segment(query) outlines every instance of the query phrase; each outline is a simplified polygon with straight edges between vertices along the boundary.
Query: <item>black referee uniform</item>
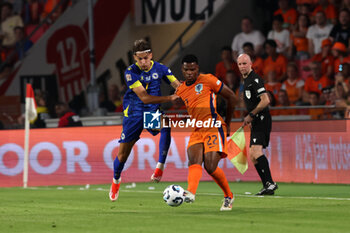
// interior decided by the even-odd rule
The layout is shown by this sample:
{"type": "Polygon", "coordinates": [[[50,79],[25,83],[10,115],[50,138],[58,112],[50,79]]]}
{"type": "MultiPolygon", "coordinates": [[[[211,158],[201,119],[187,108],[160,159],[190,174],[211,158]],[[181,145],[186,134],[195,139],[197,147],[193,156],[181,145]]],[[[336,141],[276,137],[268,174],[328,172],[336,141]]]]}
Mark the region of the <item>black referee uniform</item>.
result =
{"type": "MultiPolygon", "coordinates": [[[[258,113],[254,115],[252,111],[257,107],[261,100],[260,96],[265,93],[267,93],[265,88],[263,79],[252,70],[246,78],[244,78],[244,91],[243,95],[245,104],[250,116],[252,117],[251,128],[250,143],[250,147],[253,145],[262,145],[263,148],[266,148],[269,144],[272,122],[272,121],[268,106],[263,109],[259,109],[258,113]]],[[[255,195],[273,195],[275,190],[278,188],[277,184],[273,181],[270,170],[268,161],[265,155],[262,155],[257,158],[256,161],[255,167],[259,175],[263,185],[263,188],[255,195]]]]}
{"type": "MultiPolygon", "coordinates": [[[[262,145],[265,149],[269,144],[270,135],[272,123],[270,112],[268,106],[258,112],[254,117],[253,115],[253,120],[251,123],[252,127],[251,130],[250,145],[262,145]]],[[[248,112],[250,112],[257,107],[260,101],[260,95],[267,92],[264,86],[264,80],[258,75],[253,71],[251,71],[247,78],[244,79],[244,91],[243,95],[245,104],[248,112]]]]}

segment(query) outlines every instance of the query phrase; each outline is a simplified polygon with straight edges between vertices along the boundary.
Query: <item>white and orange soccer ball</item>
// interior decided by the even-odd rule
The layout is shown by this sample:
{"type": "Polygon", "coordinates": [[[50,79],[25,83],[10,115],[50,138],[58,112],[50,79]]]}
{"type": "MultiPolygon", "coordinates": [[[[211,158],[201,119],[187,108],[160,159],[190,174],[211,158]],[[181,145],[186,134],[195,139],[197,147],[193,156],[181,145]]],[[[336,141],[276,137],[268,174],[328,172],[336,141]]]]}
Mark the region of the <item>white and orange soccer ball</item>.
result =
{"type": "Polygon", "coordinates": [[[163,195],[163,199],[166,204],[172,207],[176,207],[181,205],[184,201],[184,189],[180,186],[175,184],[171,184],[173,185],[170,185],[164,190],[163,195]]]}

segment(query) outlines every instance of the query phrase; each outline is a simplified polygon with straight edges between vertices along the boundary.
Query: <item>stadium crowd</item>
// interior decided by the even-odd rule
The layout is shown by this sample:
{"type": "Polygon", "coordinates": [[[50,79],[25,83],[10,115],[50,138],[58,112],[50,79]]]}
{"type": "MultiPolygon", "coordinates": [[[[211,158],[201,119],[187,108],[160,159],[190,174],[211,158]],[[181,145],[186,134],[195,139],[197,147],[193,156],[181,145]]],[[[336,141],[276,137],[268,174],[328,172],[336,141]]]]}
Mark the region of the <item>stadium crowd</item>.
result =
{"type": "MultiPolygon", "coordinates": [[[[271,115],[310,115],[310,119],[335,119],[350,118],[350,0],[278,0],[278,8],[273,14],[270,29],[266,35],[253,27],[254,21],[248,16],[241,18],[241,32],[235,35],[231,45],[223,45],[221,52],[221,60],[216,66],[215,75],[234,91],[239,98],[238,108],[235,112],[234,117],[241,118],[245,115],[243,99],[243,82],[236,62],[237,56],[241,53],[249,54],[253,62],[253,68],[265,81],[265,85],[271,99],[271,107],[281,107],[271,111],[271,115]],[[316,106],[325,106],[320,109],[316,106]]],[[[1,61],[5,60],[12,51],[16,50],[16,56],[0,70],[0,80],[4,80],[11,72],[14,63],[25,56],[25,52],[30,48],[71,3],[69,0],[53,13],[45,25],[29,39],[24,39],[55,7],[60,0],[0,0],[1,8],[1,24],[0,37],[1,41],[0,54],[1,61]]],[[[126,90],[124,86],[110,85],[107,93],[101,92],[99,96],[100,107],[109,112],[123,112],[122,100],[126,90]]],[[[182,102],[177,100],[169,110],[174,111],[179,110],[184,112],[185,108],[182,102]]],[[[54,109],[54,103],[47,103],[51,106],[46,109],[46,117],[56,117],[54,109]]],[[[218,99],[218,111],[225,116],[226,107],[224,100],[218,99]]],[[[42,98],[42,93],[38,93],[38,98],[42,98]]]]}
{"type": "MultiPolygon", "coordinates": [[[[265,40],[263,33],[253,28],[253,21],[249,16],[241,19],[241,32],[235,35],[231,46],[223,46],[221,53],[221,60],[216,66],[216,76],[231,88],[240,98],[239,107],[243,107],[242,94],[243,86],[242,79],[239,74],[236,62],[237,56],[244,52],[251,56],[253,63],[253,68],[265,81],[265,87],[269,92],[271,100],[271,106],[281,107],[282,109],[273,110],[271,115],[311,115],[311,119],[333,119],[350,118],[350,42],[350,0],[341,1],[331,0],[298,0],[294,1],[278,0],[279,9],[274,12],[271,28],[265,40]],[[305,108],[297,109],[292,106],[321,106],[335,106],[335,108],[305,108]]],[[[236,111],[235,117],[242,117],[244,113],[236,111]]]]}

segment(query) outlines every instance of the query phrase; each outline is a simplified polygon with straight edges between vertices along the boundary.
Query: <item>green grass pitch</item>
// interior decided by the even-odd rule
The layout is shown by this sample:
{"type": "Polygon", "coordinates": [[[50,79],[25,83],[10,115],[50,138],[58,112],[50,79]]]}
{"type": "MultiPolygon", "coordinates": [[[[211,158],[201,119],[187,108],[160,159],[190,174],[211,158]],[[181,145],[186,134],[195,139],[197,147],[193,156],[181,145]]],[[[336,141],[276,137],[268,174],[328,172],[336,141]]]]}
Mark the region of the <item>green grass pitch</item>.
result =
{"type": "MultiPolygon", "coordinates": [[[[87,189],[83,186],[43,187],[25,189],[21,188],[0,188],[0,232],[111,232],[116,233],[161,232],[165,233],[178,232],[223,233],[228,232],[247,233],[253,232],[314,233],[335,233],[350,232],[350,185],[293,184],[279,183],[279,188],[274,196],[258,197],[245,193],[255,193],[261,188],[259,183],[249,182],[229,183],[235,194],[235,199],[233,210],[229,212],[219,212],[223,197],[221,190],[214,182],[200,182],[195,203],[191,204],[185,203],[178,207],[169,207],[162,201],[162,192],[170,183],[137,183],[135,187],[126,187],[131,184],[122,184],[119,199],[115,202],[110,202],[108,198],[109,185],[93,185],[87,189]]],[[[186,188],[186,183],[178,182],[182,187],[186,188]]]]}

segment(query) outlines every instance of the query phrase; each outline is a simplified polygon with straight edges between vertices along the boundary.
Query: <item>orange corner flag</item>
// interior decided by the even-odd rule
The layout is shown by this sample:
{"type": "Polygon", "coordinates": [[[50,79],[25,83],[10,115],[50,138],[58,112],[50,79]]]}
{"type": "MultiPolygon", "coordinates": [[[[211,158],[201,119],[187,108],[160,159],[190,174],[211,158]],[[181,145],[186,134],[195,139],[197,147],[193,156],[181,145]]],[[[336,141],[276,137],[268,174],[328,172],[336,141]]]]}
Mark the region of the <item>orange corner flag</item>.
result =
{"type": "Polygon", "coordinates": [[[233,134],[228,142],[228,158],[236,168],[241,174],[244,174],[248,168],[248,163],[247,158],[246,147],[245,136],[244,132],[243,127],[241,127],[233,134]]]}

